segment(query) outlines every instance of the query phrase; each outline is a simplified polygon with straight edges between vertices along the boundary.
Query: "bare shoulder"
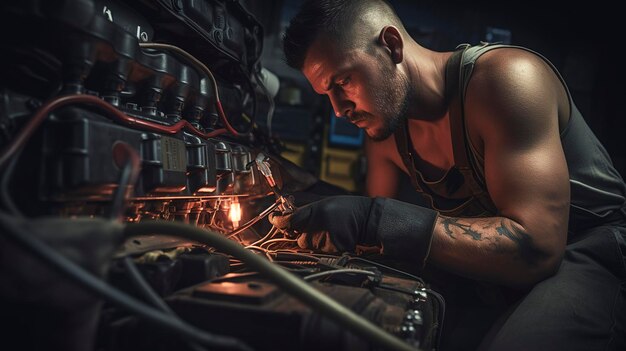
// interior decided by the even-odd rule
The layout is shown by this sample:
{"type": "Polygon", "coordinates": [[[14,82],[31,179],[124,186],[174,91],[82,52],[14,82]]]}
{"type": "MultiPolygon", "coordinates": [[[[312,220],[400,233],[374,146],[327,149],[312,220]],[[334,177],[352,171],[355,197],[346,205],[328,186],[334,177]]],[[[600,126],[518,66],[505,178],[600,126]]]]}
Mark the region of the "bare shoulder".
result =
{"type": "Polygon", "coordinates": [[[468,91],[473,97],[487,99],[493,103],[504,102],[514,102],[514,99],[531,99],[538,95],[544,96],[538,101],[546,101],[555,102],[554,87],[562,84],[549,65],[539,56],[523,49],[515,48],[502,48],[489,51],[482,55],[476,62],[470,82],[472,89],[468,91]]]}
{"type": "Polygon", "coordinates": [[[536,54],[525,49],[512,47],[506,47],[491,50],[485,53],[478,58],[476,62],[473,77],[472,79],[485,79],[492,80],[496,82],[501,80],[493,80],[493,78],[520,78],[522,73],[524,78],[546,78],[544,74],[548,74],[552,78],[553,72],[545,60],[536,54]]]}
{"type": "Polygon", "coordinates": [[[515,134],[526,139],[540,129],[544,130],[549,126],[555,126],[558,133],[559,116],[567,105],[567,96],[563,86],[558,77],[549,64],[537,55],[524,49],[514,48],[502,48],[489,51],[481,56],[476,62],[475,67],[466,92],[466,113],[469,122],[480,134],[487,133],[491,135],[504,131],[511,133],[504,133],[508,138],[515,134]]]}

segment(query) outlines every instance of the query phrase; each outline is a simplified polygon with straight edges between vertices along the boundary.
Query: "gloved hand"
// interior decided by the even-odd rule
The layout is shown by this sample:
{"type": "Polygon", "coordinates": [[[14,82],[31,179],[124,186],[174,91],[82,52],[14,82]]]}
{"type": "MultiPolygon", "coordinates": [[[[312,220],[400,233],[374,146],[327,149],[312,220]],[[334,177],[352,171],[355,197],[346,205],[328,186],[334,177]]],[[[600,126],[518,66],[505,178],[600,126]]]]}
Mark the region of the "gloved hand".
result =
{"type": "Polygon", "coordinates": [[[388,198],[342,195],[329,197],[306,205],[298,209],[293,213],[285,216],[274,213],[270,215],[270,222],[277,227],[283,229],[291,229],[301,233],[298,239],[298,246],[330,252],[354,252],[357,244],[371,245],[382,244],[384,254],[396,259],[409,260],[423,265],[429,253],[433,230],[437,215],[434,210],[388,198]]]}

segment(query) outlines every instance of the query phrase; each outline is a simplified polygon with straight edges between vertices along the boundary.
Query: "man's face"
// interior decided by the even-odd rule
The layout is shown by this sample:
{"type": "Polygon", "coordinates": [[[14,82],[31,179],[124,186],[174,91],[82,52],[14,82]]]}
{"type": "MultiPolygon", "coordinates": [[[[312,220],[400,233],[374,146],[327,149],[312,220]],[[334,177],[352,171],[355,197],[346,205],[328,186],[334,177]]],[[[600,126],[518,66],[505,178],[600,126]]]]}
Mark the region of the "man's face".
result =
{"type": "Polygon", "coordinates": [[[328,95],[334,110],[337,116],[345,116],[353,123],[364,130],[373,140],[384,140],[394,132],[399,123],[405,119],[411,90],[411,86],[405,74],[394,65],[389,57],[374,53],[368,53],[359,49],[343,50],[329,41],[320,38],[310,47],[304,62],[303,72],[317,93],[328,95]]]}

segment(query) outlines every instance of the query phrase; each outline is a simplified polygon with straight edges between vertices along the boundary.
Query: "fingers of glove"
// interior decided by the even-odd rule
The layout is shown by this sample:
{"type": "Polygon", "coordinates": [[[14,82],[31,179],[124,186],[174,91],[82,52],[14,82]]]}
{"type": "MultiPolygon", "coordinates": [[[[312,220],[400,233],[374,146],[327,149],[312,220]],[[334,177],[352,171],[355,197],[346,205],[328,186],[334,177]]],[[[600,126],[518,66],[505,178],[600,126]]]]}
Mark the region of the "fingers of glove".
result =
{"type": "Polygon", "coordinates": [[[272,225],[280,229],[293,229],[299,231],[313,231],[317,230],[317,227],[310,227],[312,210],[311,206],[305,206],[298,209],[292,213],[283,215],[279,212],[274,212],[270,213],[268,219],[272,225]]]}
{"type": "Polygon", "coordinates": [[[299,208],[290,215],[289,221],[290,229],[292,229],[303,232],[307,231],[309,232],[313,232],[318,230],[318,226],[314,225],[314,220],[315,219],[311,218],[313,213],[311,204],[303,207],[299,208]]]}
{"type": "Polygon", "coordinates": [[[311,249],[328,253],[339,253],[340,251],[335,245],[331,239],[330,233],[327,231],[323,231],[321,232],[309,233],[305,233],[300,235],[297,240],[298,246],[304,249],[311,249]]]}
{"type": "Polygon", "coordinates": [[[279,229],[290,229],[290,221],[293,214],[293,213],[288,214],[284,215],[279,212],[272,212],[271,214],[270,212],[268,219],[271,224],[279,229]]]}
{"type": "Polygon", "coordinates": [[[299,235],[297,239],[297,243],[300,248],[305,249],[312,249],[314,248],[312,243],[311,242],[311,235],[307,234],[308,233],[304,233],[300,235],[299,235]]]}

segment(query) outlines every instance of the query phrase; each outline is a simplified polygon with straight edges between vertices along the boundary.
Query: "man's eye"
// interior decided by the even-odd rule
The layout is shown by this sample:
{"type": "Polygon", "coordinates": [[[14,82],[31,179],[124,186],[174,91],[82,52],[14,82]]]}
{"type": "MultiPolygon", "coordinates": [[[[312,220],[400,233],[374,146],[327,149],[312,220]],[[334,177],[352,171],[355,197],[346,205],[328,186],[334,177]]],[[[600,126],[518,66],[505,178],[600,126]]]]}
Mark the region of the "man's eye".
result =
{"type": "Polygon", "coordinates": [[[340,86],[344,86],[350,83],[350,78],[348,77],[349,78],[345,78],[337,82],[337,85],[340,86]]]}

